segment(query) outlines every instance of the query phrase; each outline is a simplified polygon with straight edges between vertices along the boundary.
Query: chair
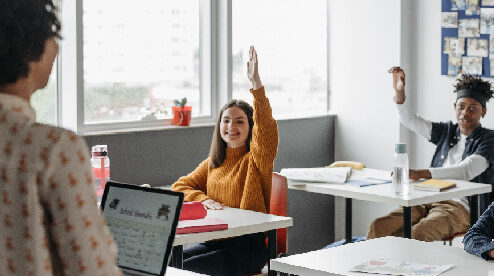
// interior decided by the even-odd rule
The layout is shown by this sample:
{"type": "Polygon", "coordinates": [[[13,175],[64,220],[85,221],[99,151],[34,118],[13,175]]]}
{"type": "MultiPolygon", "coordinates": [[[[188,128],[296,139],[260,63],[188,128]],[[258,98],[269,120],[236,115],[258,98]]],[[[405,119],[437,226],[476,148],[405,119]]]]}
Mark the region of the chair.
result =
{"type": "MultiPolygon", "coordinates": [[[[287,204],[287,198],[288,186],[286,177],[283,176],[277,173],[273,173],[272,178],[272,187],[270,201],[270,214],[280,216],[286,216],[288,207],[287,204]]],[[[288,244],[287,228],[277,229],[277,257],[283,256],[287,254],[288,244]]],[[[260,276],[267,275],[267,265],[263,269],[263,273],[259,274],[255,274],[252,276],[260,276]]],[[[267,246],[267,239],[266,244],[267,246]]]]}
{"type": "MultiPolygon", "coordinates": [[[[281,216],[287,216],[287,208],[288,210],[287,202],[287,198],[288,186],[286,177],[283,176],[277,173],[273,173],[272,178],[272,186],[270,202],[270,214],[281,216]]],[[[286,227],[281,229],[277,229],[277,254],[278,258],[281,254],[287,254],[288,248],[288,240],[287,231],[286,227]]]]}
{"type": "Polygon", "coordinates": [[[444,245],[446,245],[446,242],[449,242],[449,246],[452,246],[452,242],[455,238],[463,236],[467,233],[464,232],[460,232],[462,233],[456,233],[451,236],[446,238],[442,240],[444,245]]]}

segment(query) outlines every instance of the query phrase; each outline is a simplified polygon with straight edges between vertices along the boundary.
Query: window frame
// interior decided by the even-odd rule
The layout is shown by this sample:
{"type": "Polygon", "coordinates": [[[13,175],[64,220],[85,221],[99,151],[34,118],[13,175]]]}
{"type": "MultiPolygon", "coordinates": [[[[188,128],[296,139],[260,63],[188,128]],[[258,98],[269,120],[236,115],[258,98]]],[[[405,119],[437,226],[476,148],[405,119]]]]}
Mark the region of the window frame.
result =
{"type": "MultiPolygon", "coordinates": [[[[61,1],[62,38],[57,69],[57,113],[58,125],[73,130],[82,135],[102,133],[109,133],[142,131],[151,129],[172,128],[179,128],[172,125],[172,119],[165,119],[149,121],[139,121],[84,124],[84,79],[83,46],[83,5],[82,0],[70,1],[61,1]]],[[[200,67],[199,71],[200,79],[200,102],[201,110],[210,114],[194,116],[191,126],[211,125],[215,123],[217,115],[223,105],[232,99],[232,0],[199,0],[200,4],[200,40],[200,67]]],[[[327,58],[327,90],[327,104],[326,113],[320,116],[328,115],[330,110],[330,89],[329,82],[331,66],[327,58]]],[[[328,57],[330,56],[329,21],[330,0],[327,0],[327,48],[328,57]]],[[[308,118],[301,116],[295,116],[287,119],[308,118]]]]}

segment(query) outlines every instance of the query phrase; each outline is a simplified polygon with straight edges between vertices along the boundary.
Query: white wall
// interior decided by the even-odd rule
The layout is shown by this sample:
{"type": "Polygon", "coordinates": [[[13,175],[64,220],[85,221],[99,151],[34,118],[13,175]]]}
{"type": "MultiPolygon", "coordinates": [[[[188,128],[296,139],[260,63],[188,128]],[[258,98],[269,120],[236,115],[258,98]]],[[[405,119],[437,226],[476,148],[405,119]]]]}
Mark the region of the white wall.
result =
{"type": "MultiPolygon", "coordinates": [[[[400,64],[401,54],[401,1],[391,0],[370,1],[366,0],[356,0],[352,1],[334,0],[331,4],[330,40],[331,50],[330,56],[331,72],[332,109],[337,115],[335,147],[335,160],[351,160],[364,162],[369,167],[389,170],[392,165],[392,160],[395,143],[399,142],[400,127],[396,111],[392,101],[391,78],[386,72],[393,65],[400,64]]],[[[368,226],[374,217],[383,215],[396,206],[363,202],[354,200],[353,223],[353,235],[366,235],[368,226]]],[[[335,203],[335,239],[344,238],[344,209],[343,200],[337,199],[335,203]]]]}

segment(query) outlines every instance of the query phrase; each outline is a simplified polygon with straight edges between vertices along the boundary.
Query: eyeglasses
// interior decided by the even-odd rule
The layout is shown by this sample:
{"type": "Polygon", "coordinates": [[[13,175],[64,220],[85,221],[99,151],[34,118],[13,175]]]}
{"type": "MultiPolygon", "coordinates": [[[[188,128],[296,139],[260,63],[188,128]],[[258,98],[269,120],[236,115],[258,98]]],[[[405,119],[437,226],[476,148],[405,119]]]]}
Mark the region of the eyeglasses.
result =
{"type": "Polygon", "coordinates": [[[457,105],[456,108],[457,111],[462,112],[466,110],[467,112],[471,113],[475,113],[481,110],[480,109],[478,106],[468,105],[469,106],[465,105],[459,104],[461,105],[457,105]]]}

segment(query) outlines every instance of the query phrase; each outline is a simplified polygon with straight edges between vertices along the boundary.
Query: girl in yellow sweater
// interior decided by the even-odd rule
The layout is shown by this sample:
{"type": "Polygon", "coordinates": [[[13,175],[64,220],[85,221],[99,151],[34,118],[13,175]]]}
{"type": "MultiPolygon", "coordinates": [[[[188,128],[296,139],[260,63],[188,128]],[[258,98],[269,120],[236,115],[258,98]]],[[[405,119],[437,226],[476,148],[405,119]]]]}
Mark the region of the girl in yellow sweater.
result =
{"type": "MultiPolygon", "coordinates": [[[[232,100],[221,109],[213,136],[209,157],[205,160],[190,174],[181,178],[172,186],[172,190],[184,192],[186,201],[202,201],[207,209],[221,209],[225,206],[267,213],[269,209],[269,203],[271,192],[271,182],[274,160],[276,156],[278,143],[277,123],[273,118],[269,101],[266,97],[258,72],[257,53],[251,45],[247,67],[248,77],[252,84],[251,92],[254,98],[254,108],[244,101],[232,100]]],[[[225,240],[205,242],[184,251],[183,255],[184,261],[183,265],[184,269],[211,275],[241,275],[259,272],[264,265],[267,257],[264,233],[258,233],[225,240]]]]}

